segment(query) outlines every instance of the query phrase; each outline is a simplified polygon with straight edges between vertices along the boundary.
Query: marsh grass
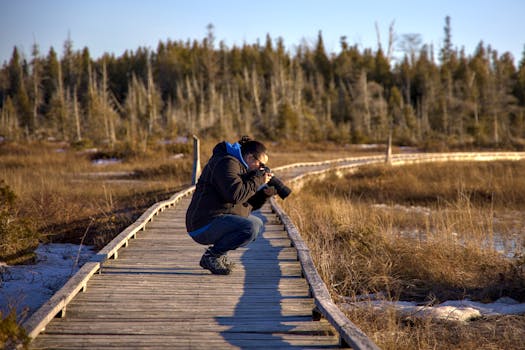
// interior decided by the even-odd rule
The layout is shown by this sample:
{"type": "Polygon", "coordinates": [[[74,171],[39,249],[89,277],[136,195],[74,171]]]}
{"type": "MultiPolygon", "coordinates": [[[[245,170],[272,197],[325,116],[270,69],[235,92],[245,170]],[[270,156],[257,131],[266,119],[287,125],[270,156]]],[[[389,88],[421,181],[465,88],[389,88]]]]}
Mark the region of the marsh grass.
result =
{"type": "MultiPolygon", "coordinates": [[[[189,182],[191,169],[191,161],[188,154],[178,159],[172,159],[174,150],[160,148],[148,154],[140,154],[123,151],[100,152],[96,153],[74,149],[62,144],[41,143],[32,145],[6,144],[0,145],[0,177],[16,195],[15,210],[19,219],[30,222],[38,234],[37,239],[44,242],[65,242],[78,243],[84,238],[83,243],[101,248],[123,229],[134,221],[147,207],[156,202],[167,198],[178,189],[189,182]],[[113,157],[116,153],[122,158],[120,163],[105,165],[93,165],[93,157],[113,157]]],[[[14,251],[25,249],[13,241],[10,246],[14,251]]],[[[6,259],[6,252],[0,252],[0,260],[6,259]]]]}
{"type": "Polygon", "coordinates": [[[12,309],[7,315],[3,315],[0,310],[0,346],[2,346],[2,349],[27,349],[29,344],[30,340],[24,328],[20,327],[19,323],[17,319],[16,310],[12,309]]]}
{"type": "MultiPolygon", "coordinates": [[[[524,218],[525,179],[519,175],[525,173],[525,162],[498,162],[496,163],[432,164],[398,167],[377,166],[362,168],[356,173],[339,178],[335,175],[322,181],[310,181],[302,190],[283,202],[284,209],[290,213],[308,243],[320,274],[331,289],[335,300],[340,301],[378,293],[388,300],[408,300],[434,304],[450,299],[468,298],[485,302],[493,301],[504,295],[525,302],[525,276],[523,255],[510,259],[495,250],[493,236],[513,237],[517,230],[523,236],[524,218]],[[521,214],[510,222],[504,220],[506,211],[521,214]]],[[[384,349],[475,349],[479,348],[502,349],[520,348],[525,334],[525,316],[504,316],[478,319],[465,324],[448,323],[429,320],[412,320],[399,316],[394,309],[380,313],[352,308],[348,315],[384,349]]]]}

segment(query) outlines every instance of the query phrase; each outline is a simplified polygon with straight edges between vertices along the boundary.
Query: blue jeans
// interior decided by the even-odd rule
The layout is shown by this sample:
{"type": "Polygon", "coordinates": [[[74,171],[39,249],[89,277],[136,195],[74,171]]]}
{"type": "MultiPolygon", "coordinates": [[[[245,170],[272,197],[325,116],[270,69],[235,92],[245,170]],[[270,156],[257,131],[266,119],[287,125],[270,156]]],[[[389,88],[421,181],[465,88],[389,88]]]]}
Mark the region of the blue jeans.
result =
{"type": "Polygon", "coordinates": [[[245,217],[229,214],[225,214],[213,219],[206,230],[195,235],[191,235],[194,241],[200,244],[207,245],[213,245],[210,249],[213,254],[222,255],[231,250],[235,250],[239,247],[245,246],[255,240],[262,231],[264,226],[263,222],[260,218],[253,215],[245,217]]]}

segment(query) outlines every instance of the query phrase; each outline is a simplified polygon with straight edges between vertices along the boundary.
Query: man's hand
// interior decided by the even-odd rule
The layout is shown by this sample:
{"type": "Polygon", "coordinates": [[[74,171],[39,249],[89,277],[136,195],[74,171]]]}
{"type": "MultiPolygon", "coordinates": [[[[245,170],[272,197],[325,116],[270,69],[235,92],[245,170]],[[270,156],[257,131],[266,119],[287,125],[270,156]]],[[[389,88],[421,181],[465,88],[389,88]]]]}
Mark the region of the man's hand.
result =
{"type": "Polygon", "coordinates": [[[263,193],[264,192],[266,196],[272,196],[276,194],[277,194],[277,190],[272,186],[273,187],[267,187],[263,189],[263,193]]]}
{"type": "Polygon", "coordinates": [[[267,183],[268,183],[273,176],[274,174],[270,172],[265,172],[264,175],[264,182],[267,183]]]}

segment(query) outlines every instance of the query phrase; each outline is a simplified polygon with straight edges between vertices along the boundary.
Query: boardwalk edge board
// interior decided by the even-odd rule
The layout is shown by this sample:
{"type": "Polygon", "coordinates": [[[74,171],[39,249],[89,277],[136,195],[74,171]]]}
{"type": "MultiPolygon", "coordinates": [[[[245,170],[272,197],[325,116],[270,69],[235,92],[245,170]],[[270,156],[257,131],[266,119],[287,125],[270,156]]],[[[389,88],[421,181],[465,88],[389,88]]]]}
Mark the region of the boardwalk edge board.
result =
{"type": "MultiPolygon", "coordinates": [[[[139,231],[144,230],[149,222],[160,212],[175,205],[184,197],[193,193],[196,186],[192,185],[174,194],[170,199],[156,203],[146,210],[136,221],[121,232],[106,246],[96,254],[92,260],[86,263],[70,278],[68,282],[22,324],[30,338],[34,339],[42,332],[50,321],[58,315],[65,317],[67,304],[80,292],[85,290],[89,279],[102,268],[105,261],[111,258],[118,259],[118,249],[127,246],[129,240],[135,238],[139,231]]],[[[296,249],[305,277],[309,283],[316,306],[323,316],[340,332],[342,345],[347,344],[357,349],[378,349],[373,343],[367,348],[367,337],[356,327],[351,323],[332,301],[327,288],[322,282],[311,260],[308,248],[295,228],[291,235],[292,243],[296,249]]],[[[525,160],[525,152],[491,152],[477,153],[460,152],[456,153],[432,153],[392,154],[389,163],[393,165],[440,161],[481,161],[504,160],[525,160]]],[[[349,171],[354,167],[370,164],[385,163],[385,156],[366,156],[364,157],[353,157],[317,162],[296,163],[275,168],[274,170],[279,172],[301,167],[326,166],[326,169],[305,173],[287,181],[295,187],[300,187],[306,179],[316,175],[321,178],[326,174],[334,170],[349,171]]],[[[280,212],[280,216],[285,227],[295,227],[289,218],[272,198],[272,206],[276,212],[280,212]]]]}

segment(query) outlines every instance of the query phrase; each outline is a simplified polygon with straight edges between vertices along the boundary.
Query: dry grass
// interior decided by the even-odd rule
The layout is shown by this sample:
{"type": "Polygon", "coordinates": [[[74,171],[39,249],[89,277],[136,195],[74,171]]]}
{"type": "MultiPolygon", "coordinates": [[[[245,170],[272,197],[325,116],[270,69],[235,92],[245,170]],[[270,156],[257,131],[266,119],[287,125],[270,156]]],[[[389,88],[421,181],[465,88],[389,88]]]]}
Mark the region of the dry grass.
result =
{"type": "MultiPolygon", "coordinates": [[[[173,153],[165,149],[160,149],[153,153],[141,155],[120,153],[125,157],[121,163],[105,165],[94,165],[92,161],[93,153],[66,148],[62,145],[50,144],[24,145],[2,144],[0,148],[0,177],[17,196],[16,205],[17,217],[29,221],[39,234],[40,241],[69,242],[79,243],[83,238],[85,244],[94,245],[100,248],[134,220],[150,205],[167,197],[190,181],[191,161],[188,155],[179,159],[171,159],[173,153]]],[[[0,260],[6,255],[0,252],[0,260]]]]}
{"type": "Polygon", "coordinates": [[[363,200],[371,199],[375,202],[387,203],[392,202],[413,205],[429,205],[433,207],[444,206],[462,199],[468,199],[474,206],[493,206],[497,208],[507,208],[525,209],[525,179],[522,175],[525,170],[525,162],[510,162],[460,163],[442,163],[413,165],[397,167],[373,166],[362,168],[354,175],[346,178],[347,182],[342,182],[326,187],[326,191],[336,191],[338,195],[344,195],[363,200]]]}
{"type": "Polygon", "coordinates": [[[20,326],[17,320],[16,312],[13,308],[7,315],[3,315],[0,311],[0,343],[1,349],[27,349],[30,341],[26,331],[20,326]]]}
{"type": "MultiPolygon", "coordinates": [[[[363,168],[355,174],[339,178],[334,176],[319,182],[310,182],[300,192],[283,202],[284,207],[292,216],[310,246],[314,260],[323,278],[332,289],[335,299],[381,292],[390,300],[416,300],[434,303],[450,299],[469,298],[484,301],[492,301],[502,296],[509,296],[525,302],[525,273],[523,267],[523,257],[510,260],[492,249],[490,242],[495,231],[510,234],[525,227],[523,216],[525,192],[525,180],[517,174],[524,174],[525,163],[502,163],[481,164],[421,165],[396,168],[380,167],[363,168]],[[500,219],[509,210],[522,214],[510,223],[500,219]],[[424,206],[432,209],[410,206],[424,206]]],[[[428,320],[406,320],[391,310],[382,314],[353,310],[349,316],[384,349],[457,349],[502,349],[519,348],[525,335],[525,316],[485,318],[462,325],[428,320]]]]}
{"type": "Polygon", "coordinates": [[[413,349],[429,349],[444,350],[457,349],[461,350],[494,349],[508,350],[513,349],[523,349],[523,338],[525,334],[525,318],[521,316],[494,316],[486,317],[467,323],[436,321],[425,319],[406,320],[397,316],[394,310],[388,310],[383,314],[375,314],[369,310],[357,309],[348,313],[349,317],[376,342],[381,349],[386,350],[413,349]]]}

